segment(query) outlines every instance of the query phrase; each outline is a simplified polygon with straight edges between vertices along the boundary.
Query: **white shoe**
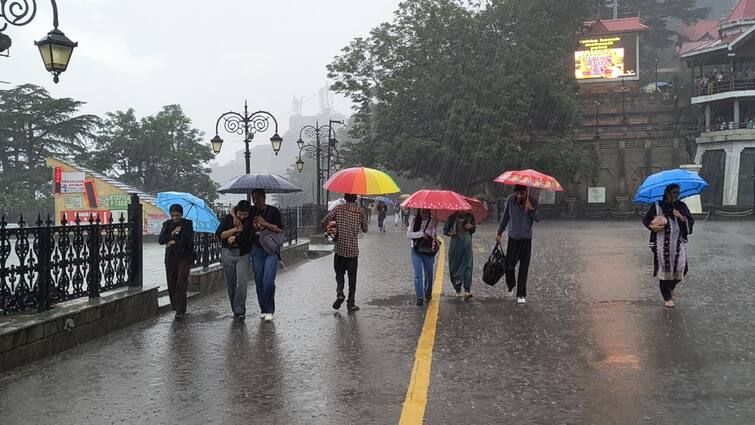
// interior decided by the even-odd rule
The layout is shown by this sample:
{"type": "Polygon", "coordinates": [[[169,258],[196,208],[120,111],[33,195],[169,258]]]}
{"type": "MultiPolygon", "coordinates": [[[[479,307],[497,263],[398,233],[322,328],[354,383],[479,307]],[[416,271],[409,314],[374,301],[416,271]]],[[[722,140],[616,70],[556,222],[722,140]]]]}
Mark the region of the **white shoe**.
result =
{"type": "Polygon", "coordinates": [[[507,291],[507,294],[508,296],[513,298],[515,295],[516,286],[510,290],[507,291]]]}
{"type": "Polygon", "coordinates": [[[462,298],[464,295],[462,291],[459,291],[458,293],[457,291],[455,296],[458,298],[462,298]]]}
{"type": "Polygon", "coordinates": [[[274,318],[273,314],[264,314],[263,317],[264,321],[270,322],[274,320],[274,318]]]}
{"type": "Polygon", "coordinates": [[[526,299],[523,297],[518,297],[517,299],[517,303],[520,304],[526,304],[526,299]]]}

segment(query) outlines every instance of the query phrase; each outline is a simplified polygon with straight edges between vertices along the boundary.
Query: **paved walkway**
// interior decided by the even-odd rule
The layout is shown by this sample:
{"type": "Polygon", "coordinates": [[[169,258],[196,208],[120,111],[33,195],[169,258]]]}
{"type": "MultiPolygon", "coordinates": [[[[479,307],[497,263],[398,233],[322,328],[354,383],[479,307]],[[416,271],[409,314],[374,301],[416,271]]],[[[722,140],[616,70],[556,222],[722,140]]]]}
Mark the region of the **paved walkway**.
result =
{"type": "MultiPolygon", "coordinates": [[[[679,290],[678,309],[664,310],[656,284],[651,278],[647,234],[635,223],[554,222],[541,224],[536,231],[528,304],[520,307],[503,295],[503,285],[491,288],[478,280],[494,236],[494,226],[483,226],[476,238],[475,297],[468,303],[444,294],[440,301],[425,419],[425,424],[509,423],[528,424],[755,424],[755,262],[755,225],[751,223],[700,223],[690,243],[691,275],[679,290]]],[[[415,306],[407,241],[398,233],[372,234],[362,239],[357,300],[363,310],[351,315],[334,313],[330,306],[334,297],[332,255],[304,263],[279,274],[276,323],[267,325],[251,315],[245,324],[233,323],[223,290],[192,303],[186,321],[174,323],[169,315],[147,321],[33,364],[5,373],[0,379],[0,424],[206,424],[372,424],[399,423],[426,309],[415,306]]],[[[247,310],[256,312],[256,299],[251,290],[247,310]]],[[[445,276],[444,293],[453,292],[445,276]]]]}

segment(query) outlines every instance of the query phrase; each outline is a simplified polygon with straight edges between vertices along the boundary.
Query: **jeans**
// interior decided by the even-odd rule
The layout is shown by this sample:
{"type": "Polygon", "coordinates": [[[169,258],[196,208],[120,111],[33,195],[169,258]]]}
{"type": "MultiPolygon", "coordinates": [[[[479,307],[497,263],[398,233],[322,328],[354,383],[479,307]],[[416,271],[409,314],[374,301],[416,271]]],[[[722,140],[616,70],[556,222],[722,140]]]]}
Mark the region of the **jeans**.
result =
{"type": "Polygon", "coordinates": [[[240,256],[238,249],[232,250],[223,248],[221,252],[221,262],[227,283],[229,298],[232,310],[234,314],[245,314],[245,307],[247,292],[247,283],[249,276],[250,263],[248,254],[240,256]]]}
{"type": "Polygon", "coordinates": [[[672,300],[672,291],[674,291],[676,286],[680,281],[678,280],[660,280],[659,283],[660,288],[663,299],[666,301],[672,300]]]}
{"type": "Polygon", "coordinates": [[[412,263],[414,271],[414,281],[415,291],[417,299],[423,299],[431,297],[433,286],[434,263],[435,257],[433,256],[419,254],[413,247],[411,250],[412,259],[412,263]]]}
{"type": "Polygon", "coordinates": [[[351,306],[355,305],[355,297],[358,261],[358,257],[349,258],[340,256],[336,254],[334,258],[334,269],[336,274],[337,290],[337,298],[344,298],[345,274],[348,273],[349,291],[347,301],[347,306],[351,306]]]}
{"type": "Polygon", "coordinates": [[[516,297],[526,298],[527,294],[527,283],[528,271],[531,255],[532,239],[515,239],[509,238],[507,243],[506,262],[506,281],[509,291],[516,286],[517,290],[516,297]],[[515,283],[515,267],[518,261],[519,265],[519,270],[517,278],[515,283]]]}
{"type": "Polygon", "coordinates": [[[277,272],[278,262],[278,258],[277,254],[267,254],[261,247],[252,246],[251,257],[257,296],[260,308],[262,314],[271,314],[275,313],[275,280],[277,272]]]}

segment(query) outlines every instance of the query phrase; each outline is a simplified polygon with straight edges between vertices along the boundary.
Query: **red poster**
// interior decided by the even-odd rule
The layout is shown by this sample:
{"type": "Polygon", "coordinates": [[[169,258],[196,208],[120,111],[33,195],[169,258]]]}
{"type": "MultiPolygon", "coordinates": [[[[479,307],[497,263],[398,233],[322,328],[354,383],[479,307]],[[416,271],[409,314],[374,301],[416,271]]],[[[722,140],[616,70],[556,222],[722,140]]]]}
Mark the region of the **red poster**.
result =
{"type": "Polygon", "coordinates": [[[54,170],[54,179],[53,194],[56,194],[61,193],[62,171],[62,167],[55,167],[54,170]]]}
{"type": "Polygon", "coordinates": [[[89,224],[91,218],[95,219],[99,216],[100,224],[108,224],[112,213],[108,210],[83,210],[81,211],[62,211],[61,216],[66,220],[67,224],[74,224],[76,219],[76,215],[78,214],[80,224],[89,224]]]}

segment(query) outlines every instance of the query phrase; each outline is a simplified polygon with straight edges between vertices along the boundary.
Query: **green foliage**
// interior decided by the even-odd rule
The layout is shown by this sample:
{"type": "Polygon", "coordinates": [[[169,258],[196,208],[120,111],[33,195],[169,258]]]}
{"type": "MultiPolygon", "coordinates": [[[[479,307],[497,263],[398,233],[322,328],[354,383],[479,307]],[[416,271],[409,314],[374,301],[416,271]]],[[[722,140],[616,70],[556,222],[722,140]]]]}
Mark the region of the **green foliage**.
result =
{"type": "MultiPolygon", "coordinates": [[[[582,12],[587,10],[583,0],[548,1],[491,0],[483,6],[468,7],[450,0],[415,0],[401,3],[392,22],[383,24],[372,30],[369,37],[354,39],[328,67],[330,78],[334,79],[333,89],[349,96],[356,105],[350,133],[357,141],[349,145],[348,161],[369,166],[385,167],[410,178],[425,178],[443,186],[468,193],[490,181],[505,169],[528,167],[550,171],[538,162],[542,156],[528,154],[534,142],[546,139],[565,142],[578,115],[572,71],[571,53],[576,29],[583,19],[582,12]]],[[[551,143],[547,146],[557,155],[568,148],[568,144],[551,143]]]]}
{"type": "Polygon", "coordinates": [[[211,202],[217,198],[216,185],[209,177],[210,170],[206,165],[213,157],[209,145],[203,138],[203,133],[191,126],[191,121],[183,112],[179,105],[166,105],[155,115],[137,119],[133,109],[108,113],[94,144],[94,151],[90,154],[82,156],[81,160],[92,167],[149,193],[165,191],[178,191],[189,192],[211,202]]]}
{"type": "Polygon", "coordinates": [[[51,172],[44,161],[51,156],[65,159],[84,152],[87,140],[91,139],[100,120],[95,116],[76,114],[85,103],[68,98],[53,99],[44,88],[26,83],[12,89],[0,91],[0,205],[10,207],[33,208],[46,203],[51,197],[51,172]]]}

